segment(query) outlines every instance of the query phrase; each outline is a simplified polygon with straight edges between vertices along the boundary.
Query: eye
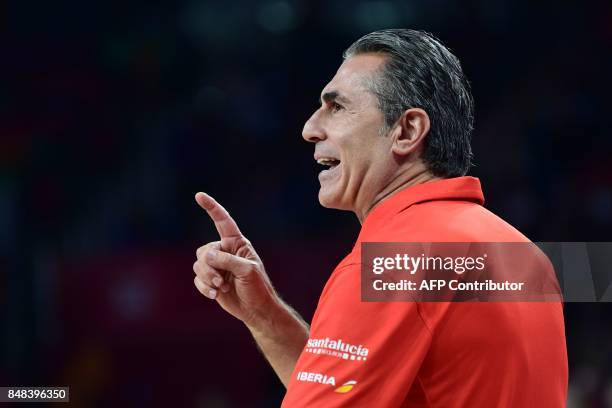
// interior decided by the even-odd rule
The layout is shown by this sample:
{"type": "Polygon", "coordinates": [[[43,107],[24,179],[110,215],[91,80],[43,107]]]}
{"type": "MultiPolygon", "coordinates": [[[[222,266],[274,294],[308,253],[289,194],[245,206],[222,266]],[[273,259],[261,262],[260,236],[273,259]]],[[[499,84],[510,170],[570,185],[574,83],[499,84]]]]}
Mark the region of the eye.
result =
{"type": "Polygon", "coordinates": [[[331,102],[330,106],[330,110],[334,113],[335,113],[343,109],[343,106],[339,104],[336,102],[331,102]]]}

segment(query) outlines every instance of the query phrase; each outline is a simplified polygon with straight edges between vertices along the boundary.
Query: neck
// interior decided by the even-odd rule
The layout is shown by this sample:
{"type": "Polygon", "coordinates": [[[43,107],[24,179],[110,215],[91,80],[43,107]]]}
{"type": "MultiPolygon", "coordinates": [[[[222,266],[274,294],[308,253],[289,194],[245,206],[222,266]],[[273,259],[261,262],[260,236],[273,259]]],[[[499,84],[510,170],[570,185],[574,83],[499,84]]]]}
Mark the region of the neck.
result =
{"type": "Polygon", "coordinates": [[[418,169],[412,169],[398,175],[391,179],[389,183],[377,194],[369,205],[365,207],[363,211],[355,211],[361,225],[371,211],[388,198],[392,196],[396,193],[408,187],[415,185],[424,183],[442,178],[435,176],[425,168],[420,168],[418,169]]]}

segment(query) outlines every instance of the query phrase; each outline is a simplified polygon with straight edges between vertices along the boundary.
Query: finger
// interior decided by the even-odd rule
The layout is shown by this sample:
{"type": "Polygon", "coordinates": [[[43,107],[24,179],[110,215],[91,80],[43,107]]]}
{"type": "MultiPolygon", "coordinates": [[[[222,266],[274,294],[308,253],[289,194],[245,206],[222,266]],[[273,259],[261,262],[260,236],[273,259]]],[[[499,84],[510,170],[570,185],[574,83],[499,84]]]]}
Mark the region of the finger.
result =
{"type": "Polygon", "coordinates": [[[201,260],[199,260],[194,263],[193,268],[194,271],[201,281],[206,285],[211,287],[215,289],[221,289],[225,293],[229,291],[229,286],[225,281],[224,283],[223,275],[221,272],[201,260]]]}
{"type": "Polygon", "coordinates": [[[197,275],[194,279],[194,283],[199,292],[205,296],[211,299],[215,299],[217,295],[217,290],[208,286],[202,282],[201,281],[197,275]]]}
{"type": "Polygon", "coordinates": [[[228,271],[237,277],[243,277],[255,271],[257,267],[257,263],[251,260],[247,259],[225,252],[212,249],[207,250],[205,260],[208,265],[216,269],[228,271]]]}
{"type": "Polygon", "coordinates": [[[236,223],[224,207],[217,202],[210,196],[204,193],[200,192],[195,195],[196,201],[208,214],[213,221],[218,232],[221,238],[233,238],[242,236],[242,235],[236,223]]]}
{"type": "Polygon", "coordinates": [[[196,250],[196,255],[197,259],[201,259],[205,254],[205,251],[210,248],[218,250],[222,249],[221,248],[221,242],[219,241],[214,241],[200,247],[196,250]]]}

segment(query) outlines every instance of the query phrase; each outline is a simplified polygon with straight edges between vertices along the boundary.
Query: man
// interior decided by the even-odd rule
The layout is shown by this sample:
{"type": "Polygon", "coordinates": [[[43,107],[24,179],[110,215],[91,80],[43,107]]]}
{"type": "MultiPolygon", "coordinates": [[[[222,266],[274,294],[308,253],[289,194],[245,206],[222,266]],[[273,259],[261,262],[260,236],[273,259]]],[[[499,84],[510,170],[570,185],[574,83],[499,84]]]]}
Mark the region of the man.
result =
{"type": "Polygon", "coordinates": [[[430,34],[411,30],[383,30],[363,36],[345,52],[343,64],[321,93],[321,105],[304,125],[303,138],[314,145],[314,159],[328,168],[320,173],[319,202],[326,207],[353,211],[363,226],[353,250],[333,271],[322,293],[310,327],[276,294],[251,243],[242,234],[226,210],[207,194],[198,193],[195,200],[206,210],[215,223],[221,239],[198,248],[194,282],[199,291],[246,324],[257,343],[288,391],[282,407],[466,407],[556,407],[565,405],[567,385],[567,360],[562,309],[560,303],[490,303],[360,302],[360,254],[362,242],[529,242],[521,233],[481,206],[484,200],[478,179],[465,176],[471,161],[470,135],[473,121],[473,103],[468,84],[456,57],[430,34]]]}

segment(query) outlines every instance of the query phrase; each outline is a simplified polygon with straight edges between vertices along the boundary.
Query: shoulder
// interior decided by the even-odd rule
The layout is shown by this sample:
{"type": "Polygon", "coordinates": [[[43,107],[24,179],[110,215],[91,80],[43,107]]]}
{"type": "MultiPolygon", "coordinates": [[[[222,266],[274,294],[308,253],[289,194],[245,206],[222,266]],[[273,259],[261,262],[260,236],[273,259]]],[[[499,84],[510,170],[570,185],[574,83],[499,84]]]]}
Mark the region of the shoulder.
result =
{"type": "Polygon", "coordinates": [[[390,241],[455,242],[529,242],[528,238],[514,227],[500,217],[479,204],[471,202],[458,200],[440,200],[415,204],[404,210],[391,219],[380,231],[384,235],[389,238],[384,241],[390,241]]]}

